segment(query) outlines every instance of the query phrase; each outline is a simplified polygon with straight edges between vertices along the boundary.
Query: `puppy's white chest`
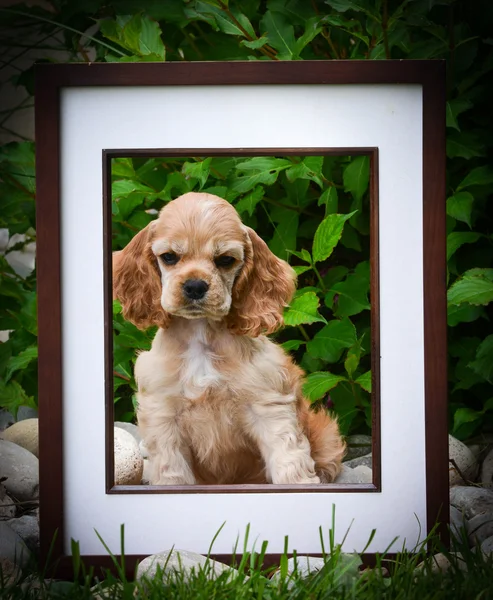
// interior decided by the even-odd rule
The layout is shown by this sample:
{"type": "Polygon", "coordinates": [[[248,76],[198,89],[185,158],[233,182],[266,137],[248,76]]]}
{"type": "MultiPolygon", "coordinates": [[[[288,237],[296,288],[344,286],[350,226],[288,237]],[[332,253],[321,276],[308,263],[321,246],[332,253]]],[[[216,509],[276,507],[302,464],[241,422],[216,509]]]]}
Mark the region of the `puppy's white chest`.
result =
{"type": "Polygon", "coordinates": [[[207,343],[205,336],[205,328],[201,325],[199,325],[191,338],[187,349],[182,355],[183,362],[180,377],[182,387],[185,397],[192,399],[196,398],[202,394],[207,388],[216,387],[222,379],[220,374],[215,367],[213,362],[215,355],[207,343]]]}

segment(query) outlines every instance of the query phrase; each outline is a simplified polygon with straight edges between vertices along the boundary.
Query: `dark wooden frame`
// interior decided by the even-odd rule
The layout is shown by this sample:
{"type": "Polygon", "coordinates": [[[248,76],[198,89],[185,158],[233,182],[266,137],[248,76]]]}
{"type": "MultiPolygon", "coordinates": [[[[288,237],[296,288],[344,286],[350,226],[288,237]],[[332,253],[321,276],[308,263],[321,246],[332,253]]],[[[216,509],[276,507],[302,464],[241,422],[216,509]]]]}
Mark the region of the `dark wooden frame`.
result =
{"type": "Polygon", "coordinates": [[[378,148],[359,148],[302,148],[216,149],[127,149],[103,150],[103,222],[105,253],[105,352],[106,476],[106,493],[112,494],[127,493],[139,494],[144,493],[193,493],[272,493],[381,492],[380,387],[380,366],[379,273],[378,250],[379,246],[378,199],[378,148]],[[372,417],[372,483],[362,484],[276,485],[265,484],[205,485],[184,486],[114,485],[114,417],[113,372],[112,287],[111,243],[112,225],[111,159],[116,158],[152,157],[237,156],[290,156],[302,156],[350,156],[367,155],[370,159],[370,211],[371,335],[372,342],[371,355],[372,389],[371,395],[372,417]]]}
{"type": "MultiPolygon", "coordinates": [[[[53,537],[58,532],[50,553],[53,559],[59,559],[61,570],[70,569],[71,559],[63,554],[64,505],[63,490],[62,413],[63,407],[62,384],[61,280],[60,230],[59,113],[61,88],[75,86],[125,86],[331,84],[417,84],[423,88],[423,200],[425,407],[427,524],[429,531],[437,521],[442,540],[448,541],[448,474],[446,345],[445,162],[445,63],[441,61],[339,61],[253,62],[101,64],[38,65],[36,71],[36,131],[38,283],[39,352],[40,460],[40,495],[41,555],[45,558],[49,555],[53,537]]],[[[104,556],[87,556],[86,563],[107,567],[111,562],[104,556]]],[[[128,556],[127,565],[131,571],[139,556],[128,556]]]]}

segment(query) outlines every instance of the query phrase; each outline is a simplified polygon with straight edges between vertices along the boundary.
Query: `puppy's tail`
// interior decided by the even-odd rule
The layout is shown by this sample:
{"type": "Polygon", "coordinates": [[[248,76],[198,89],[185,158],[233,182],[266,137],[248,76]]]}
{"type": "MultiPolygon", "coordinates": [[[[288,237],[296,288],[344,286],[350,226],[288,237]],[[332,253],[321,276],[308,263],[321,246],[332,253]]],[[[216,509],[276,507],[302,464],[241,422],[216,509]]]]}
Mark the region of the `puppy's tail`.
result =
{"type": "Polygon", "coordinates": [[[332,483],[342,469],[342,460],[346,451],[346,446],[340,434],[338,425],[336,419],[330,416],[323,410],[316,412],[308,409],[305,418],[305,430],[311,446],[311,455],[315,462],[315,469],[317,474],[320,478],[322,483],[332,483]]]}

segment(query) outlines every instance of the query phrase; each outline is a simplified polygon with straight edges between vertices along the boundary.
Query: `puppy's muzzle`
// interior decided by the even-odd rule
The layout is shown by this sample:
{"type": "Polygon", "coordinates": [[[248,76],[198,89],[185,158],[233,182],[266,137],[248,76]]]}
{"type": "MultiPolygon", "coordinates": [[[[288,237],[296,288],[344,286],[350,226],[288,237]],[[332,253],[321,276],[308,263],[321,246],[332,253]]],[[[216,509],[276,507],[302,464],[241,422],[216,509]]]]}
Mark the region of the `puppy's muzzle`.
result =
{"type": "Polygon", "coordinates": [[[209,289],[209,285],[204,281],[200,279],[189,279],[183,283],[183,292],[186,299],[193,300],[199,300],[203,298],[209,289]]]}

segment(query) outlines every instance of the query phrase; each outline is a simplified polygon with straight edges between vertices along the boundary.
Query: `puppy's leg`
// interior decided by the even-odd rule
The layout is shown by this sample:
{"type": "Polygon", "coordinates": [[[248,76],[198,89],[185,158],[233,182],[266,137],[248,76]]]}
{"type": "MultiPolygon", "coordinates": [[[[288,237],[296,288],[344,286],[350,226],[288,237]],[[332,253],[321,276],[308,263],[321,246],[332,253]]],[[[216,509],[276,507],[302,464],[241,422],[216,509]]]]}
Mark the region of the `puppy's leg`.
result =
{"type": "Polygon", "coordinates": [[[191,485],[197,482],[191,468],[191,458],[189,450],[184,443],[174,414],[165,417],[161,408],[161,415],[150,414],[139,407],[138,415],[139,428],[149,454],[150,468],[150,484],[155,485],[191,485]]]}
{"type": "Polygon", "coordinates": [[[309,442],[302,430],[297,418],[296,405],[296,396],[290,395],[270,394],[268,398],[264,398],[262,403],[256,403],[250,406],[247,418],[247,427],[250,434],[257,443],[266,467],[266,475],[268,480],[274,484],[313,484],[320,483],[320,479],[315,473],[315,462],[311,456],[309,442]]]}

